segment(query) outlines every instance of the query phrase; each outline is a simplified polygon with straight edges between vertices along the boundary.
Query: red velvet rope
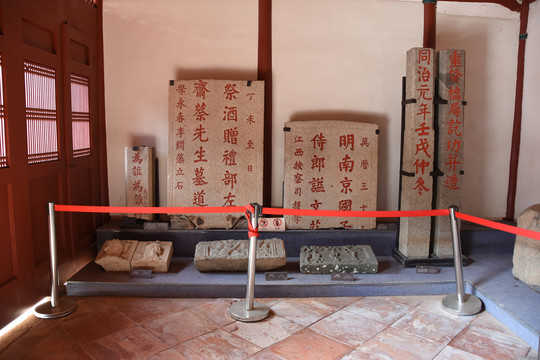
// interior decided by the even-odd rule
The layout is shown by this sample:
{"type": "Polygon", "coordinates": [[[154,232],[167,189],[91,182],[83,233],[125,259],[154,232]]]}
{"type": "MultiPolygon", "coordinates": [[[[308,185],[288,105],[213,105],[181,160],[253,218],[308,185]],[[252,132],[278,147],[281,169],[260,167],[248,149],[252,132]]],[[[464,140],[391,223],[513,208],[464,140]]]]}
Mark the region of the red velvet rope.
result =
{"type": "Polygon", "coordinates": [[[248,234],[249,238],[253,237],[257,237],[259,236],[258,227],[258,223],[256,228],[253,228],[251,221],[251,216],[255,216],[254,215],[255,210],[253,205],[250,204],[245,206],[246,210],[245,212],[247,220],[248,226],[248,234]]]}
{"type": "MultiPolygon", "coordinates": [[[[258,228],[253,228],[251,224],[249,212],[253,215],[254,209],[253,205],[228,207],[120,207],[98,206],[60,205],[55,205],[54,210],[64,212],[105,213],[143,213],[166,214],[187,214],[210,213],[246,213],[248,221],[249,237],[259,236],[258,228]]],[[[321,210],[289,209],[273,208],[263,207],[262,213],[269,215],[281,215],[331,217],[405,217],[442,216],[449,215],[449,209],[429,210],[385,211],[355,211],[321,210]]],[[[476,217],[459,212],[455,212],[457,218],[495,229],[534,239],[540,240],[540,232],[529,230],[476,217]]]]}

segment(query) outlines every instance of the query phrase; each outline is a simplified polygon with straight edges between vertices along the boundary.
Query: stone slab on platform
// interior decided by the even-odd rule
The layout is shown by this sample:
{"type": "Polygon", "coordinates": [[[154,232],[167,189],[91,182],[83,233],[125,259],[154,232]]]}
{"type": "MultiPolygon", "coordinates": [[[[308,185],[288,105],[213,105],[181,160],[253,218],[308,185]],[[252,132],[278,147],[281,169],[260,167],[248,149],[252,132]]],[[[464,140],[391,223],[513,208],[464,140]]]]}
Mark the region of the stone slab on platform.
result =
{"type": "Polygon", "coordinates": [[[101,250],[95,260],[95,262],[103,267],[107,271],[131,271],[131,261],[136,250],[138,241],[132,240],[125,240],[113,239],[105,242],[101,250]]]}
{"type": "MultiPolygon", "coordinates": [[[[201,272],[218,271],[246,271],[248,266],[248,258],[249,240],[219,240],[217,241],[207,241],[198,243],[195,250],[195,256],[194,260],[196,269],[201,272]]],[[[286,254],[283,240],[278,239],[257,240],[256,270],[264,271],[279,268],[286,264],[286,254]]]]}
{"type": "MultiPolygon", "coordinates": [[[[169,207],[224,207],[241,206],[254,202],[262,203],[263,173],[264,81],[207,80],[171,80],[169,88],[169,130],[167,198],[169,207]]],[[[190,221],[182,223],[178,222],[172,227],[207,229],[220,228],[231,229],[242,215],[234,213],[210,214],[185,215],[190,221]]]]}
{"type": "MultiPolygon", "coordinates": [[[[519,235],[517,235],[513,255],[513,275],[528,285],[540,286],[540,241],[519,235]]],[[[536,204],[523,211],[519,216],[517,222],[518,227],[534,231],[540,231],[540,204],[536,204]]]]}
{"type": "MultiPolygon", "coordinates": [[[[294,121],[285,123],[284,208],[318,210],[371,211],[376,210],[377,196],[378,142],[378,126],[374,124],[351,121],[328,120],[294,121]]],[[[286,229],[316,229],[335,228],[358,229],[374,229],[376,225],[376,218],[344,217],[337,217],[285,215],[286,229]]]]}
{"type": "Polygon", "coordinates": [[[350,245],[346,246],[303,246],[300,253],[300,269],[303,274],[328,274],[336,272],[343,273],[367,273],[374,274],[378,272],[378,261],[369,245],[350,245]]]}
{"type": "Polygon", "coordinates": [[[131,262],[131,269],[146,269],[151,270],[154,272],[162,273],[168,271],[173,252],[172,242],[166,242],[156,241],[152,242],[142,241],[138,243],[138,244],[132,259],[131,262]]]}
{"type": "MultiPolygon", "coordinates": [[[[151,207],[155,206],[155,152],[154,147],[140,146],[134,147],[125,147],[125,174],[126,196],[126,206],[131,207],[151,207]]],[[[155,219],[155,214],[128,214],[129,217],[151,220],[155,219]]]]}

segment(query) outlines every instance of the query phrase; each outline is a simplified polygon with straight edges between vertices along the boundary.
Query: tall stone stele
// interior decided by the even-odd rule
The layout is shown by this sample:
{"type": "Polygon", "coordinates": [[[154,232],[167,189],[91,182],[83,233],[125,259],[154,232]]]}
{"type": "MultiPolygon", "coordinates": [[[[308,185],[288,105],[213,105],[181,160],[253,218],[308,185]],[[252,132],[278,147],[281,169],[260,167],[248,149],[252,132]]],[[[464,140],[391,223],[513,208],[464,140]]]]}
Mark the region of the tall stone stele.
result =
{"type": "MultiPolygon", "coordinates": [[[[540,286],[540,241],[538,240],[517,235],[515,245],[513,259],[513,275],[522,281],[529,285],[540,286]]],[[[517,220],[517,227],[540,232],[540,204],[536,204],[528,208],[521,213],[517,220]]]]}
{"type": "MultiPolygon", "coordinates": [[[[425,48],[412,48],[407,52],[406,71],[406,95],[402,141],[402,165],[400,171],[400,210],[430,210],[432,206],[433,187],[434,141],[434,97],[435,61],[433,49],[425,48]]],[[[400,221],[399,238],[399,250],[401,254],[410,259],[420,259],[429,257],[431,222],[430,217],[401,217],[400,221]]]]}
{"type": "MultiPolygon", "coordinates": [[[[263,171],[264,81],[214,80],[181,80],[169,82],[169,131],[167,196],[169,207],[222,207],[243,206],[254,202],[262,203],[263,171]]],[[[188,215],[189,220],[199,229],[220,228],[232,228],[242,215],[235,213],[220,214],[188,215]]]]}
{"type": "MultiPolygon", "coordinates": [[[[437,85],[440,99],[446,100],[447,104],[439,104],[437,120],[438,134],[438,150],[437,161],[439,170],[436,183],[435,209],[445,209],[453,205],[461,207],[462,192],[464,172],[464,111],[465,89],[465,51],[461,50],[452,49],[438,51],[438,70],[437,85]]],[[[433,236],[434,245],[433,250],[436,257],[443,258],[453,258],[453,251],[449,217],[445,216],[435,217],[433,236]]]]}

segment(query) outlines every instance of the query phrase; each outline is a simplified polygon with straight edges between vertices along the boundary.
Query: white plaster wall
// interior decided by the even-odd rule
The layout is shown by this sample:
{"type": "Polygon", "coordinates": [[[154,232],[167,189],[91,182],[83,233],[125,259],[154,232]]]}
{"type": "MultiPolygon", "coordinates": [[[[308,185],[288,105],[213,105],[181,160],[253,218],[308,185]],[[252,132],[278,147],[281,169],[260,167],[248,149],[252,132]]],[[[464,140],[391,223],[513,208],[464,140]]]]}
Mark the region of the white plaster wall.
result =
{"type": "Polygon", "coordinates": [[[379,146],[378,210],[398,209],[401,112],[401,91],[402,77],[405,73],[405,61],[407,49],[422,46],[423,8],[421,1],[347,0],[274,0],[273,5],[273,50],[274,98],[272,205],[280,207],[282,203],[281,185],[283,178],[283,123],[292,120],[353,120],[377,124],[380,130],[379,146]]]}
{"type": "Polygon", "coordinates": [[[469,214],[489,218],[501,218],[505,216],[508,184],[511,142],[514,112],[519,30],[519,14],[495,4],[479,4],[444,2],[438,2],[437,27],[437,49],[461,48],[466,50],[466,82],[465,99],[468,103],[465,109],[465,173],[463,191],[462,211],[469,214]]]}
{"type": "Polygon", "coordinates": [[[515,213],[517,218],[520,212],[532,205],[540,203],[540,103],[539,99],[540,89],[540,67],[539,63],[540,55],[540,2],[536,1],[530,5],[530,10],[526,44],[525,59],[525,69],[523,111],[520,156],[518,171],[518,176],[515,213]]]}
{"type": "MultiPolygon", "coordinates": [[[[281,206],[283,169],[283,125],[286,121],[318,119],[356,120],[378,124],[380,129],[378,210],[397,210],[398,201],[401,97],[401,80],[405,72],[405,54],[409,48],[422,45],[423,7],[421,0],[273,0],[273,61],[272,206],[281,206]]],[[[110,201],[112,205],[125,205],[123,163],[123,146],[155,145],[159,161],[160,206],[166,206],[167,88],[169,79],[210,78],[255,79],[257,66],[257,1],[251,0],[134,0],[104,0],[104,34],[107,135],[110,201]]],[[[505,216],[510,144],[513,113],[519,22],[518,16],[498,5],[486,4],[438,2],[437,48],[464,48],[467,52],[467,88],[464,204],[463,211],[478,216],[496,218],[505,216]]],[[[529,80],[525,82],[524,133],[521,156],[517,211],[527,206],[531,191],[537,191],[540,171],[528,149],[539,146],[533,137],[537,131],[538,101],[531,99],[540,92],[537,81],[529,80]]],[[[533,59],[538,59],[540,42],[533,46],[533,30],[538,33],[538,1],[532,5],[527,57],[526,76],[538,79],[538,69],[534,69],[533,59]]]]}
{"type": "Polygon", "coordinates": [[[247,0],[206,0],[202,1],[180,0],[103,0],[105,83],[108,169],[110,205],[125,206],[124,147],[139,145],[154,146],[159,163],[159,206],[167,206],[166,194],[168,130],[168,80],[207,78],[248,80],[257,78],[257,66],[258,12],[257,1],[247,0]]]}

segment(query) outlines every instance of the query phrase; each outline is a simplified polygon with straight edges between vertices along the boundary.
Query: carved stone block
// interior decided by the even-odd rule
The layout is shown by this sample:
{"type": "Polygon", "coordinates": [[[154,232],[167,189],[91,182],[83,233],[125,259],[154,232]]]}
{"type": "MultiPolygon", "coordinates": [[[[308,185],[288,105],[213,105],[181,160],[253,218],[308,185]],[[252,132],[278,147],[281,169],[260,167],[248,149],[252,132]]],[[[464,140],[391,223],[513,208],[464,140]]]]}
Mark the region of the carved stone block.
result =
{"type": "Polygon", "coordinates": [[[172,258],[173,250],[172,242],[168,242],[154,241],[156,242],[141,241],[138,244],[131,262],[131,269],[147,269],[157,273],[167,272],[172,258]]]}
{"type": "MultiPolygon", "coordinates": [[[[139,146],[135,147],[125,147],[125,179],[126,191],[126,206],[133,207],[151,207],[155,206],[155,156],[153,147],[139,146]]],[[[155,214],[128,214],[128,216],[147,220],[154,220],[155,214]]]]}
{"type": "Polygon", "coordinates": [[[105,242],[100,252],[96,258],[95,262],[103,267],[107,271],[131,271],[131,261],[137,247],[138,241],[132,240],[125,240],[113,239],[105,242]]]}
{"type": "Polygon", "coordinates": [[[301,248],[300,257],[300,269],[302,273],[311,274],[328,274],[336,272],[341,273],[377,273],[378,269],[378,262],[370,246],[366,245],[348,245],[346,246],[305,246],[301,248]]]}
{"type": "MultiPolygon", "coordinates": [[[[215,241],[199,242],[196,247],[195,254],[195,266],[199,272],[216,271],[247,271],[248,259],[249,240],[221,240],[215,241]]],[[[283,239],[267,239],[263,240],[257,240],[256,270],[264,271],[278,268],[286,265],[286,256],[283,239]]]]}
{"type": "MultiPolygon", "coordinates": [[[[540,286],[540,241],[533,239],[517,235],[515,245],[513,259],[513,275],[529,285],[540,286]]],[[[540,231],[540,204],[536,204],[528,208],[521,213],[517,220],[517,227],[535,231],[540,231]]]]}

